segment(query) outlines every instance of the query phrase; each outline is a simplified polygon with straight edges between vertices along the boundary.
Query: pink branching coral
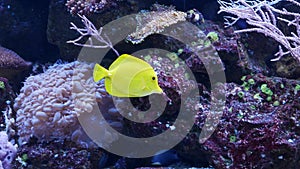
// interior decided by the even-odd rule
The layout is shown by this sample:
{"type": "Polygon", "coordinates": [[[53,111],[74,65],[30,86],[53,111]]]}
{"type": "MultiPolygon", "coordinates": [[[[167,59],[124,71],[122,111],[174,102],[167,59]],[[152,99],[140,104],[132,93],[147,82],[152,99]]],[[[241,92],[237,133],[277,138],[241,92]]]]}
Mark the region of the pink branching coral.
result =
{"type": "MultiPolygon", "coordinates": [[[[227,27],[233,25],[240,19],[244,19],[248,24],[252,26],[251,28],[247,28],[240,30],[235,31],[235,33],[254,32],[263,33],[265,36],[270,37],[275,40],[280,44],[279,51],[275,54],[276,58],[271,61],[276,61],[280,59],[284,55],[290,54],[300,63],[300,13],[289,11],[285,9],[278,9],[273,6],[277,4],[282,0],[256,0],[252,1],[248,0],[239,0],[227,2],[220,0],[217,1],[221,4],[219,13],[224,12],[228,13],[235,16],[225,16],[225,23],[227,27]],[[288,27],[293,27],[295,31],[290,33],[290,35],[284,34],[278,27],[278,21],[285,23],[288,27]],[[282,48],[282,45],[286,50],[285,52],[282,48]]],[[[286,0],[291,4],[300,8],[300,3],[295,0],[286,0]]]]}
{"type": "Polygon", "coordinates": [[[67,0],[66,4],[65,4],[67,7],[69,12],[74,15],[77,14],[82,14],[87,15],[89,14],[98,12],[105,7],[106,4],[107,6],[107,0],[67,0]]]}

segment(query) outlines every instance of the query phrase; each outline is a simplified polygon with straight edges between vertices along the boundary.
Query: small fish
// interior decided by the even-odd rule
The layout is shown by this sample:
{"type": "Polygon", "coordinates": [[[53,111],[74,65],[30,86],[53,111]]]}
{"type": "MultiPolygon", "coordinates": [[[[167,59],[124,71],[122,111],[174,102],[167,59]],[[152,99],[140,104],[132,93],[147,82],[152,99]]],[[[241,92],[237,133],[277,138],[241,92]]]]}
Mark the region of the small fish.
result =
{"type": "Polygon", "coordinates": [[[158,79],[153,67],[146,62],[140,59],[135,57],[128,54],[123,54],[116,59],[110,66],[108,70],[98,64],[95,65],[93,75],[94,81],[97,82],[103,78],[105,78],[105,86],[106,90],[110,95],[120,97],[141,97],[156,93],[162,94],[163,90],[159,87],[158,83],[158,79]]]}
{"type": "Polygon", "coordinates": [[[205,23],[205,21],[203,15],[196,9],[192,9],[188,11],[187,12],[187,17],[186,17],[188,21],[195,23],[199,23],[200,24],[205,23]]]}

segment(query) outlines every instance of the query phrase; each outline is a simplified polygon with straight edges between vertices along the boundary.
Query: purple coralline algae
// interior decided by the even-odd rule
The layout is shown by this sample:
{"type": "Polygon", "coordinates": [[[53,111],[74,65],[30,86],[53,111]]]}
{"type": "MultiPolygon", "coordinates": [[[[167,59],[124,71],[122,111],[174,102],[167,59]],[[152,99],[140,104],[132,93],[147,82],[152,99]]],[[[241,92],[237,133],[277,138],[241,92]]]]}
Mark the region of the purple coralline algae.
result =
{"type": "Polygon", "coordinates": [[[99,148],[94,149],[82,148],[72,142],[66,142],[68,141],[61,142],[57,142],[53,141],[45,143],[38,143],[33,140],[27,144],[21,146],[18,150],[18,159],[13,162],[13,167],[17,169],[29,168],[27,169],[42,168],[52,168],[59,169],[74,168],[72,169],[79,168],[84,169],[93,168],[99,168],[99,160],[104,154],[103,150],[99,148]]]}
{"type": "Polygon", "coordinates": [[[16,72],[21,71],[28,69],[31,65],[31,62],[27,62],[14,52],[6,48],[0,46],[0,77],[4,77],[10,79],[14,79],[16,74],[16,72]]]}
{"type": "Polygon", "coordinates": [[[95,13],[99,12],[105,7],[114,2],[112,1],[114,0],[67,0],[66,4],[65,4],[67,7],[69,12],[74,15],[78,14],[87,15],[92,14],[90,13],[95,13]]]}
{"type": "Polygon", "coordinates": [[[8,141],[8,137],[6,133],[7,132],[2,131],[1,133],[0,131],[0,169],[11,169],[11,164],[14,159],[16,155],[17,150],[15,146],[10,142],[8,141]]]}
{"type": "MultiPolygon", "coordinates": [[[[257,73],[257,75],[247,75],[242,78],[243,84],[240,86],[232,83],[226,84],[226,108],[215,132],[210,138],[202,144],[208,155],[210,163],[217,168],[230,168],[234,169],[251,168],[297,168],[299,165],[299,155],[298,151],[300,142],[299,125],[300,112],[299,111],[300,85],[299,81],[275,77],[269,78],[257,73]]],[[[199,112],[196,124],[201,127],[203,124],[203,114],[205,110],[199,112]]]]}
{"type": "Polygon", "coordinates": [[[0,66],[2,69],[7,68],[25,68],[31,65],[31,63],[29,62],[27,62],[19,56],[19,55],[12,51],[6,48],[0,46],[0,66]]]}

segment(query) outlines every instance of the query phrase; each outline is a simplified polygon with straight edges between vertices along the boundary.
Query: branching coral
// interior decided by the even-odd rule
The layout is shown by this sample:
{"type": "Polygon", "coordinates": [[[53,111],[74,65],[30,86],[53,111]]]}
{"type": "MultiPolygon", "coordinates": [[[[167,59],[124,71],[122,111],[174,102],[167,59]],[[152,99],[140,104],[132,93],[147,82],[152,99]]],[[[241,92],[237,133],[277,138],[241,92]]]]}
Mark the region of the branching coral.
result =
{"type": "Polygon", "coordinates": [[[77,15],[82,19],[83,25],[84,23],[85,28],[78,28],[75,24],[71,22],[72,27],[71,25],[70,29],[76,30],[81,36],[76,39],[67,41],[67,43],[73,43],[74,45],[86,47],[99,48],[110,48],[115,52],[118,57],[120,55],[116,49],[115,50],[111,42],[107,36],[102,34],[102,26],[98,31],[92,22],[88,20],[85,16],[77,15]],[[91,36],[88,40],[87,44],[83,44],[79,42],[82,38],[87,37],[87,36],[91,36]],[[93,39],[97,40],[96,41],[95,43],[93,39]],[[102,43],[100,44],[97,43],[102,43]]]}
{"type": "MultiPolygon", "coordinates": [[[[278,9],[273,6],[277,4],[282,0],[262,0],[264,1],[257,0],[253,1],[247,0],[239,0],[227,2],[220,0],[217,1],[221,4],[219,13],[224,12],[234,15],[235,16],[225,16],[225,22],[226,26],[231,26],[235,24],[238,20],[243,19],[250,25],[254,27],[250,28],[247,28],[235,31],[235,33],[252,32],[256,32],[263,33],[265,36],[270,37],[275,40],[280,44],[279,51],[275,54],[276,58],[271,61],[276,61],[280,59],[284,55],[290,54],[300,63],[300,13],[289,11],[285,9],[278,9]],[[290,35],[283,34],[283,31],[278,28],[278,20],[284,23],[289,27],[293,27],[295,31],[290,33],[290,35]],[[282,46],[287,50],[288,51],[283,51],[282,46]]],[[[300,3],[294,0],[286,0],[290,3],[300,8],[300,3]]]]}
{"type": "MultiPolygon", "coordinates": [[[[155,10],[150,12],[141,12],[136,16],[137,26],[136,31],[128,35],[126,39],[134,44],[140,43],[149,35],[162,32],[165,28],[169,26],[177,23],[181,21],[186,21],[187,14],[181,11],[177,11],[172,7],[167,7],[156,4],[154,6],[155,10]]],[[[66,43],[72,43],[79,46],[97,48],[105,48],[109,47],[119,56],[118,52],[114,48],[111,42],[108,37],[104,34],[102,34],[102,26],[97,30],[93,23],[84,16],[79,15],[84,25],[84,28],[79,28],[73,23],[70,24],[73,25],[69,28],[75,30],[81,35],[77,39],[71,40],[66,43]],[[86,44],[83,44],[79,42],[83,38],[88,36],[92,36],[88,40],[86,44]]]]}

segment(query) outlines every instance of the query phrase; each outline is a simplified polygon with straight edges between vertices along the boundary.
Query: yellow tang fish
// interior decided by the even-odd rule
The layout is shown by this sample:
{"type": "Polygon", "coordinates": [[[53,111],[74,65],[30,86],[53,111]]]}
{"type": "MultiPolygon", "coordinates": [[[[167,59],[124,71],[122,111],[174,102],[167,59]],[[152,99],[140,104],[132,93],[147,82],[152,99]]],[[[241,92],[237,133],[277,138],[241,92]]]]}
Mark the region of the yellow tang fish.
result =
{"type": "Polygon", "coordinates": [[[123,54],[116,59],[110,66],[108,70],[98,64],[95,65],[93,75],[94,81],[97,82],[103,78],[105,78],[105,86],[106,90],[110,95],[120,97],[141,97],[149,95],[155,93],[163,93],[163,90],[159,87],[158,83],[158,79],[153,67],[146,62],[140,59],[135,57],[128,54],[123,54]]]}

